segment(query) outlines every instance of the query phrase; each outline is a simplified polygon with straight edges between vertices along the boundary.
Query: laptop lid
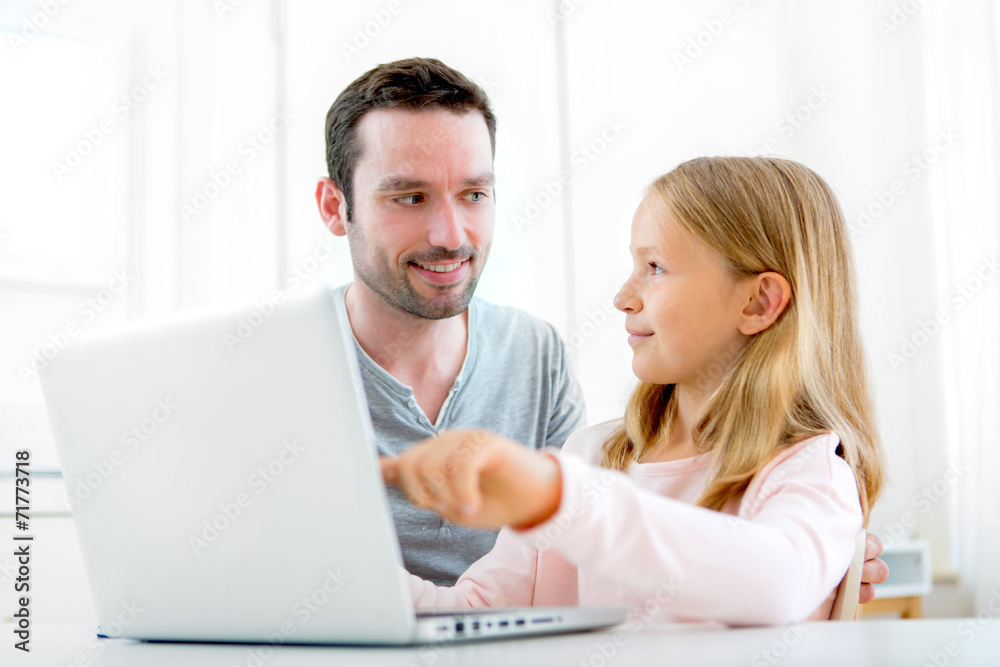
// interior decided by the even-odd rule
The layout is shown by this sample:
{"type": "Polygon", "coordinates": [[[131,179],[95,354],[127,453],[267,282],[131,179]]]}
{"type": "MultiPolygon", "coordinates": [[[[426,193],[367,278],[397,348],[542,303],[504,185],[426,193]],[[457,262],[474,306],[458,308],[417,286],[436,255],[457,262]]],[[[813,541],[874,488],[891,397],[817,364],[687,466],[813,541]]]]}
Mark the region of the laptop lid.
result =
{"type": "Polygon", "coordinates": [[[174,640],[352,643],[408,643],[415,637],[415,618],[382,481],[349,324],[339,318],[327,289],[281,300],[192,312],[157,322],[132,324],[85,337],[63,350],[42,374],[42,385],[101,628],[109,636],[174,640]]]}

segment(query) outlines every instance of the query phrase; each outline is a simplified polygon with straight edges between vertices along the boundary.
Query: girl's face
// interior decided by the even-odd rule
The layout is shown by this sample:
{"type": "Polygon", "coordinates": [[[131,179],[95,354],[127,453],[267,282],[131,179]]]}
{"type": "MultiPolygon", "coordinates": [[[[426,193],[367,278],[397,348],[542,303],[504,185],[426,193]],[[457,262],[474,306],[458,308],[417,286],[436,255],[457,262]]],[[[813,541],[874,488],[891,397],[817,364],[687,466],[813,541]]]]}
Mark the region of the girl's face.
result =
{"type": "Polygon", "coordinates": [[[714,389],[749,338],[737,329],[741,313],[749,300],[747,285],[734,278],[728,270],[723,256],[683,228],[661,207],[652,207],[645,200],[636,211],[632,225],[630,250],[635,264],[631,276],[615,297],[615,306],[626,314],[626,327],[633,352],[632,370],[641,381],[657,384],[678,384],[707,393],[714,389]]]}

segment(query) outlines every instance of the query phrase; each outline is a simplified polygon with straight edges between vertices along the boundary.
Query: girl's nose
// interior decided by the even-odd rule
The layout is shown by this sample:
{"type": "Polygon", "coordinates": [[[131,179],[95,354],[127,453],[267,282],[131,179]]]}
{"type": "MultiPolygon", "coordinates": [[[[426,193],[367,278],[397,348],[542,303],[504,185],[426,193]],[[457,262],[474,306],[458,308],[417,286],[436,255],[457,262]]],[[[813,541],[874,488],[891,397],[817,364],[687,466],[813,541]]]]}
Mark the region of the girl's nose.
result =
{"type": "Polygon", "coordinates": [[[631,284],[631,278],[623,285],[614,298],[613,302],[615,307],[622,312],[630,312],[640,309],[640,303],[631,284]]]}

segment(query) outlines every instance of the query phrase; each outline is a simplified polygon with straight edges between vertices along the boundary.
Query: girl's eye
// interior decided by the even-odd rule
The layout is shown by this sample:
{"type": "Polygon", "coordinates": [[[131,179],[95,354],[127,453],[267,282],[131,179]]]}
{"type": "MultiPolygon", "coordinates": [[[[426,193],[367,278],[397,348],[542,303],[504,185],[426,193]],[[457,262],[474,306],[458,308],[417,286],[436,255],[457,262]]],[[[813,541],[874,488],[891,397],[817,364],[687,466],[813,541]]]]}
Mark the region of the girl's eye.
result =
{"type": "Polygon", "coordinates": [[[648,263],[652,270],[653,275],[665,273],[667,271],[663,267],[655,263],[648,263]]]}
{"type": "Polygon", "coordinates": [[[421,203],[424,199],[423,195],[417,194],[412,195],[407,195],[399,197],[394,198],[394,201],[397,202],[409,205],[415,205],[421,203]]]}

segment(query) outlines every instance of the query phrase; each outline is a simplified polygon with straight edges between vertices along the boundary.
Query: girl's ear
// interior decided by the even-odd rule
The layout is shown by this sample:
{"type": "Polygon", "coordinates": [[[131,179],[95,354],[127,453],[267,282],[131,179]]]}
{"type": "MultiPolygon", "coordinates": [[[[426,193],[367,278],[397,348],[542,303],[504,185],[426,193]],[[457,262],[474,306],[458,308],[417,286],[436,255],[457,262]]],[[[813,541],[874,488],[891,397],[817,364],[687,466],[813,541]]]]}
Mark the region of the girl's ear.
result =
{"type": "Polygon", "coordinates": [[[753,335],[765,330],[772,325],[786,308],[791,297],[791,288],[785,277],[778,273],[769,271],[758,274],[748,282],[749,295],[744,303],[744,307],[741,313],[739,327],[740,332],[746,335],[753,335]]]}

